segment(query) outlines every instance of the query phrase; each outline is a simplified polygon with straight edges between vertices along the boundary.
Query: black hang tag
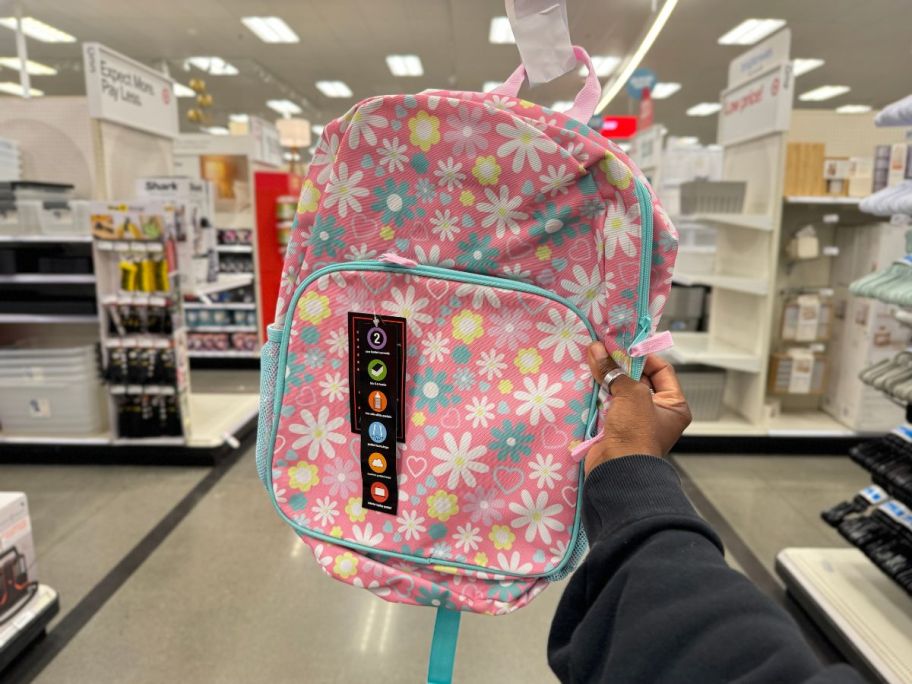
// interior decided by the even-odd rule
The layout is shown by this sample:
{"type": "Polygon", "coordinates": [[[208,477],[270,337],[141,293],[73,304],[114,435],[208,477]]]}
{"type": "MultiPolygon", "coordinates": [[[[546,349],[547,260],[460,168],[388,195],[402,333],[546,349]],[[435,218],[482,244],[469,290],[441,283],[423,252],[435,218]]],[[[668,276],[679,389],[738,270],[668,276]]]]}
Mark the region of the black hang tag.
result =
{"type": "MultiPolygon", "coordinates": [[[[397,442],[395,436],[395,402],[389,402],[383,412],[365,411],[363,417],[363,425],[361,437],[362,504],[364,508],[395,515],[397,510],[398,496],[397,455],[397,442]]],[[[381,390],[373,389],[370,394],[375,394],[381,390]]]]}

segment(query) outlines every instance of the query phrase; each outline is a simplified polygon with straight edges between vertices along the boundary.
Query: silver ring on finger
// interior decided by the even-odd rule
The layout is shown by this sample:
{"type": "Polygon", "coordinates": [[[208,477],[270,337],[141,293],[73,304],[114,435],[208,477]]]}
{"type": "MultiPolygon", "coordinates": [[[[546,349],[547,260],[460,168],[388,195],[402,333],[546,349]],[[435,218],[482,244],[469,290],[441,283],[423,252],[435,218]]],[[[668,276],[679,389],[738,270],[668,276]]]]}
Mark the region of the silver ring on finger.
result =
{"type": "Polygon", "coordinates": [[[611,389],[612,384],[620,377],[627,375],[624,371],[618,368],[616,368],[609,371],[605,376],[600,386],[611,396],[613,396],[611,389]]]}

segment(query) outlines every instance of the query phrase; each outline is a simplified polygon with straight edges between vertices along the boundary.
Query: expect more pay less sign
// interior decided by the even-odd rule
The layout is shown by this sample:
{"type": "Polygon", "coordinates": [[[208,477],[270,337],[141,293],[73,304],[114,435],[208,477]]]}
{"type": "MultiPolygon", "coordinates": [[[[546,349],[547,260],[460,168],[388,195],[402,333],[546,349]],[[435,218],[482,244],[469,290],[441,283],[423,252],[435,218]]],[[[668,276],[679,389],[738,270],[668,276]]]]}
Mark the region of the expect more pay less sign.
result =
{"type": "Polygon", "coordinates": [[[723,92],[721,96],[722,107],[719,117],[718,142],[723,145],[730,144],[780,131],[788,130],[789,126],[793,95],[793,80],[790,62],[781,63],[750,80],[723,92]]]}

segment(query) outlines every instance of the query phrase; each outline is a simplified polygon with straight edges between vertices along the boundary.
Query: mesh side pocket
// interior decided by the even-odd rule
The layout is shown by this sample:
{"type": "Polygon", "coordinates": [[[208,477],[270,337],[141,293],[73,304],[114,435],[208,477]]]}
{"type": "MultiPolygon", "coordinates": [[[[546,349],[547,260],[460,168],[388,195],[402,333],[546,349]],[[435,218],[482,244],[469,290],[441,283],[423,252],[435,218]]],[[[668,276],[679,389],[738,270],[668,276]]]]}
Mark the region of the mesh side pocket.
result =
{"type": "Polygon", "coordinates": [[[582,524],[580,526],[570,554],[570,557],[567,563],[561,570],[546,576],[545,579],[551,582],[555,582],[563,579],[572,574],[586,555],[588,551],[588,540],[582,524]]]}
{"type": "Polygon", "coordinates": [[[256,449],[256,461],[257,473],[263,484],[267,487],[267,470],[270,466],[272,453],[271,431],[274,418],[274,405],[278,366],[279,342],[273,340],[274,330],[270,327],[267,336],[268,340],[261,350],[261,369],[259,411],[257,430],[256,449]]]}

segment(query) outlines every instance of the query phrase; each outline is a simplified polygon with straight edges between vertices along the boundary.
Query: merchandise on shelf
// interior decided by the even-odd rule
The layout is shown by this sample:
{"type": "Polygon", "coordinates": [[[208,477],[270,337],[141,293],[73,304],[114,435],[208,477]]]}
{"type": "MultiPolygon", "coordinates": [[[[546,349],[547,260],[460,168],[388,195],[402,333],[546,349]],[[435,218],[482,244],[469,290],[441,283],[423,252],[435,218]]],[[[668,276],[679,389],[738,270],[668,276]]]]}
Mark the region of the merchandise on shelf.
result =
{"type": "Polygon", "coordinates": [[[744,181],[713,181],[695,180],[680,184],[680,206],[682,215],[689,215],[701,213],[742,213],[747,185],[744,181]]]}
{"type": "Polygon", "coordinates": [[[21,177],[22,169],[21,155],[18,143],[11,139],[0,138],[0,182],[20,181],[21,177]]]}
{"type": "Polygon", "coordinates": [[[779,395],[819,395],[824,394],[828,362],[825,357],[808,349],[791,349],[785,353],[776,353],[771,355],[768,389],[770,394],[779,395]]]}
{"type": "Polygon", "coordinates": [[[248,255],[224,254],[223,252],[219,260],[219,271],[222,273],[254,273],[254,264],[252,256],[248,255]]]}
{"type": "Polygon", "coordinates": [[[0,575],[0,648],[8,640],[7,631],[16,616],[21,615],[38,591],[38,568],[26,494],[22,492],[0,492],[0,575]]]}
{"type": "Polygon", "coordinates": [[[781,340],[789,342],[805,342],[810,343],[827,341],[830,337],[833,312],[832,298],[818,293],[797,295],[786,299],[783,310],[781,333],[781,340]]]}
{"type": "Polygon", "coordinates": [[[252,245],[252,230],[248,228],[218,228],[217,233],[218,243],[224,245],[252,245]]]}
{"type": "Polygon", "coordinates": [[[683,364],[675,366],[676,373],[691,410],[693,421],[714,421],[720,419],[726,382],[726,373],[722,369],[696,364],[683,364]]]}

